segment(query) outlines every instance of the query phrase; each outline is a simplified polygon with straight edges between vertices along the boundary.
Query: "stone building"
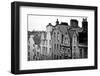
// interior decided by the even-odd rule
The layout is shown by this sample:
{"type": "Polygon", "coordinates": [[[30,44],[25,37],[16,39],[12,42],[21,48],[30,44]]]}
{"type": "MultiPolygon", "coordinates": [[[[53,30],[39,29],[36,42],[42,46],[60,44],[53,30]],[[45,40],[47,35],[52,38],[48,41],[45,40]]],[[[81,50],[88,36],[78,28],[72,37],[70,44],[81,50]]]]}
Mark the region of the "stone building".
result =
{"type": "Polygon", "coordinates": [[[60,49],[61,39],[61,32],[55,28],[53,31],[52,36],[52,54],[53,58],[59,58],[60,53],[60,49]]]}
{"type": "Polygon", "coordinates": [[[79,58],[80,54],[79,49],[78,45],[79,46],[78,40],[78,36],[76,32],[76,31],[73,32],[72,41],[72,58],[75,59],[75,58],[79,58]]]}
{"type": "Polygon", "coordinates": [[[57,19],[56,24],[54,27],[52,35],[52,44],[53,54],[53,58],[56,59],[60,59],[58,58],[62,59],[67,58],[71,56],[70,43],[70,39],[68,31],[69,28],[68,23],[63,22],[62,21],[60,25],[58,20],[57,19]]]}
{"type": "Polygon", "coordinates": [[[55,25],[52,25],[50,22],[46,27],[46,31],[35,31],[31,32],[30,36],[28,36],[29,44],[28,43],[29,47],[29,54],[28,56],[30,60],[38,60],[59,59],[72,59],[87,58],[88,54],[87,50],[88,50],[88,23],[86,18],[84,18],[82,22],[82,27],[79,27],[78,21],[76,19],[72,19],[70,20],[70,24],[69,24],[65,22],[62,22],[60,23],[57,18],[57,20],[55,25]]]}
{"type": "Polygon", "coordinates": [[[41,41],[40,46],[41,50],[41,54],[44,59],[46,59],[47,51],[47,38],[46,40],[47,33],[44,31],[42,31],[41,34],[41,41]]]}
{"type": "Polygon", "coordinates": [[[88,48],[87,45],[88,47],[88,25],[87,18],[83,18],[82,25],[82,27],[83,31],[79,33],[79,42],[80,46],[79,44],[80,52],[80,58],[87,58],[88,56],[88,50],[87,52],[88,48]]]}
{"type": "Polygon", "coordinates": [[[78,25],[78,21],[74,19],[71,19],[70,22],[71,29],[70,30],[70,37],[71,41],[72,55],[72,59],[75,59],[80,58],[79,46],[79,42],[78,37],[79,39],[78,33],[81,32],[82,32],[82,27],[81,29],[78,25]]]}
{"type": "MultiPolygon", "coordinates": [[[[88,46],[85,44],[80,44],[79,42],[80,36],[78,35],[82,34],[83,35],[82,33],[83,31],[86,33],[84,34],[88,33],[84,31],[85,29],[86,31],[87,26],[86,28],[87,24],[86,26],[86,20],[84,19],[83,18],[82,26],[84,26],[85,24],[85,27],[82,27],[82,28],[78,26],[78,21],[74,19],[71,19],[70,21],[70,25],[67,24],[69,23],[63,22],[59,23],[58,19],[57,18],[56,24],[53,28],[52,35],[51,33],[52,37],[52,44],[53,58],[56,59],[63,58],[61,59],[71,58],[73,59],[82,58],[80,57],[84,58],[84,56],[87,57],[84,55],[87,55],[87,53],[83,51],[85,50],[87,51],[86,47],[88,46]],[[81,55],[82,53],[82,56],[81,55]]],[[[85,39],[86,37],[85,42],[88,42],[86,41],[87,37],[86,36],[84,37],[85,39]]]]}
{"type": "Polygon", "coordinates": [[[36,44],[35,43],[33,39],[34,36],[32,35],[31,34],[28,42],[28,60],[33,60],[33,57],[35,52],[34,48],[36,47],[32,46],[36,44]]]}
{"type": "Polygon", "coordinates": [[[52,53],[52,41],[51,37],[52,39],[52,34],[53,26],[50,22],[46,27],[46,31],[47,37],[46,35],[47,43],[47,56],[50,57],[51,57],[52,53]]]}
{"type": "Polygon", "coordinates": [[[40,51],[41,53],[40,44],[40,32],[34,31],[33,31],[29,34],[28,43],[28,60],[40,60],[40,51]]]}

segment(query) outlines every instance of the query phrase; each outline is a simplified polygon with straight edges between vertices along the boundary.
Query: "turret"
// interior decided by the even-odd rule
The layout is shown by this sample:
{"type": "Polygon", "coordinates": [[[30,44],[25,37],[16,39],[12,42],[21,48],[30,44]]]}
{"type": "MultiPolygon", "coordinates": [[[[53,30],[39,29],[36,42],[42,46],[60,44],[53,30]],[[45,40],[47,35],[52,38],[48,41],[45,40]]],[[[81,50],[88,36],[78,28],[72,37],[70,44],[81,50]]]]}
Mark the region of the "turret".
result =
{"type": "Polygon", "coordinates": [[[51,32],[53,28],[53,26],[50,22],[46,27],[46,31],[49,32],[51,32]]]}
{"type": "Polygon", "coordinates": [[[57,18],[56,25],[60,24],[59,23],[58,19],[57,18]]]}
{"type": "Polygon", "coordinates": [[[71,19],[70,22],[71,27],[76,28],[78,27],[78,21],[75,19],[71,19]]]}
{"type": "Polygon", "coordinates": [[[87,18],[83,18],[82,24],[83,32],[87,32],[88,30],[88,25],[87,18]]]}

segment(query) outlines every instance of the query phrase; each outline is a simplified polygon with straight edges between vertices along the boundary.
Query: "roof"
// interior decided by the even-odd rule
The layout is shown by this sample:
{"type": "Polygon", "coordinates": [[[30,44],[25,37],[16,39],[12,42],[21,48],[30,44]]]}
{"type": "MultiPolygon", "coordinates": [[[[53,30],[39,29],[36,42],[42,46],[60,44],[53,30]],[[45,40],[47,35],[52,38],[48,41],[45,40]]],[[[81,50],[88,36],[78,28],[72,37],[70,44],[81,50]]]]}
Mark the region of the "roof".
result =
{"type": "Polygon", "coordinates": [[[67,25],[68,27],[68,23],[66,22],[61,22],[61,25],[67,25]]]}
{"type": "Polygon", "coordinates": [[[68,26],[64,25],[57,25],[55,28],[59,30],[61,33],[62,31],[62,34],[68,33],[68,26]]]}
{"type": "Polygon", "coordinates": [[[52,26],[54,26],[50,23],[45,27],[52,26]]]}
{"type": "Polygon", "coordinates": [[[78,20],[76,19],[71,19],[70,21],[78,22],[78,20]]]}
{"type": "Polygon", "coordinates": [[[69,36],[71,40],[72,38],[74,33],[76,33],[76,35],[79,35],[75,32],[77,31],[75,30],[68,29],[71,27],[69,26],[63,25],[59,25],[54,28],[58,30],[61,32],[61,33],[65,35],[67,33],[69,36]]]}

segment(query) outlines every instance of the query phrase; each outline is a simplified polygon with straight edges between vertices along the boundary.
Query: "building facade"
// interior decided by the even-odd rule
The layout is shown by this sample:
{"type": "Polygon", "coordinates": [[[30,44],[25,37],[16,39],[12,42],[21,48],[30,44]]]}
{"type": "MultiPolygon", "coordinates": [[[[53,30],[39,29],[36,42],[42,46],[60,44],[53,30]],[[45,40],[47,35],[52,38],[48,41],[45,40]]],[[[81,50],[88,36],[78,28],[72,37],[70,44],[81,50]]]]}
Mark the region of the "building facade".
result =
{"type": "Polygon", "coordinates": [[[33,34],[32,35],[34,36],[30,36],[29,39],[29,45],[30,51],[29,49],[30,54],[29,56],[30,60],[36,60],[34,59],[38,60],[42,60],[55,59],[72,59],[87,58],[88,56],[88,51],[87,53],[88,47],[87,48],[88,44],[88,23],[86,18],[84,18],[82,22],[82,27],[79,27],[78,21],[75,19],[71,19],[70,21],[70,25],[67,24],[69,23],[63,22],[60,23],[57,18],[57,20],[55,25],[52,25],[50,22],[46,27],[46,31],[40,31],[33,34]]]}
{"type": "Polygon", "coordinates": [[[53,26],[50,22],[46,27],[46,31],[47,35],[46,40],[47,38],[47,53],[48,59],[50,57],[51,59],[52,51],[52,43],[51,45],[52,41],[52,34],[53,26]]]}

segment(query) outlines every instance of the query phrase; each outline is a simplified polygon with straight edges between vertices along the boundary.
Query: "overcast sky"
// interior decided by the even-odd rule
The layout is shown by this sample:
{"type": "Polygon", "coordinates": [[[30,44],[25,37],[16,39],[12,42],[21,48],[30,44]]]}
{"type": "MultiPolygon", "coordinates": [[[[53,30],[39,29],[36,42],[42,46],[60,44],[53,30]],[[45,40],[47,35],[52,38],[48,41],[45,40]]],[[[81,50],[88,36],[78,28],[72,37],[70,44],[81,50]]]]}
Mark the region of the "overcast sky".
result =
{"type": "Polygon", "coordinates": [[[70,19],[74,19],[78,20],[79,25],[81,28],[82,24],[82,21],[83,17],[76,17],[70,16],[72,17],[66,16],[50,16],[44,15],[46,16],[42,15],[28,15],[28,31],[36,30],[37,31],[45,31],[46,29],[46,25],[47,27],[48,23],[52,23],[50,24],[55,25],[56,23],[57,18],[59,21],[60,22],[67,22],[70,26],[70,19]]]}

